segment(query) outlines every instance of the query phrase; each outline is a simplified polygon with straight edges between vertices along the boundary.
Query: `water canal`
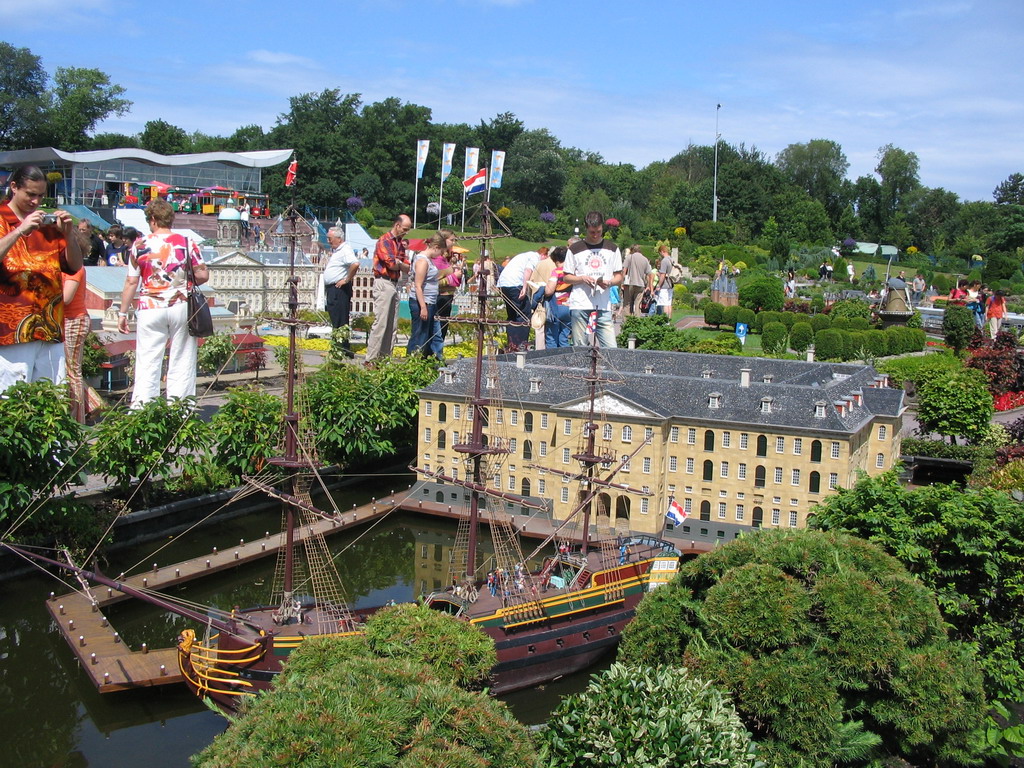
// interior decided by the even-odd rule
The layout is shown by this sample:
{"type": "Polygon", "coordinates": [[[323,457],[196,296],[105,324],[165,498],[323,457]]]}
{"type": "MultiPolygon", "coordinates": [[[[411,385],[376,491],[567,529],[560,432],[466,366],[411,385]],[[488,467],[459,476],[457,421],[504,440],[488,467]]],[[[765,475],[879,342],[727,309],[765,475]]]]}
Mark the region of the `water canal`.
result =
{"type": "MultiPolygon", "coordinates": [[[[45,575],[33,575],[0,583],[0,730],[4,735],[0,766],[67,768],[126,768],[143,765],[153,768],[180,768],[227,726],[227,721],[194,698],[182,685],[100,695],[79,668],[76,659],[54,627],[43,603],[50,591],[70,591],[45,575]]],[[[329,537],[349,599],[355,607],[412,600],[423,591],[441,585],[447,576],[448,556],[455,539],[455,522],[398,512],[378,522],[329,537]]],[[[153,556],[154,543],[118,552],[103,570],[115,574],[140,562],[168,564],[208,552],[215,545],[224,547],[280,529],[278,511],[237,517],[190,533],[153,556]]],[[[179,588],[192,601],[226,607],[267,602],[274,561],[273,557],[179,588]]],[[[133,648],[146,641],[153,648],[170,646],[188,621],[130,601],[106,610],[111,622],[133,648]]],[[[537,690],[519,692],[505,699],[519,719],[528,724],[542,722],[563,694],[584,688],[588,675],[578,675],[537,690]]],[[[336,492],[339,509],[365,503],[380,488],[336,492]]],[[[489,541],[482,544],[486,557],[489,541]]]]}

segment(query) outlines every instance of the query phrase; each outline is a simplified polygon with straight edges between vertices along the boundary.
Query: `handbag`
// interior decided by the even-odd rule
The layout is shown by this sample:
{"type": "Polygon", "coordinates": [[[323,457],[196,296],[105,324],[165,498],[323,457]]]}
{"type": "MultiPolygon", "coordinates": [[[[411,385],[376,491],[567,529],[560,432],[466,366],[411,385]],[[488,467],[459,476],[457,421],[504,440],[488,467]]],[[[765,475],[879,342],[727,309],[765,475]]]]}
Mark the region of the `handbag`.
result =
{"type": "Polygon", "coordinates": [[[531,316],[530,325],[534,330],[540,330],[545,328],[547,317],[547,310],[544,301],[538,303],[531,316]]]}
{"type": "Polygon", "coordinates": [[[209,305],[205,297],[195,283],[192,262],[191,254],[186,254],[185,267],[188,282],[187,301],[188,316],[187,323],[190,336],[198,338],[205,338],[214,334],[213,322],[209,305]]]}

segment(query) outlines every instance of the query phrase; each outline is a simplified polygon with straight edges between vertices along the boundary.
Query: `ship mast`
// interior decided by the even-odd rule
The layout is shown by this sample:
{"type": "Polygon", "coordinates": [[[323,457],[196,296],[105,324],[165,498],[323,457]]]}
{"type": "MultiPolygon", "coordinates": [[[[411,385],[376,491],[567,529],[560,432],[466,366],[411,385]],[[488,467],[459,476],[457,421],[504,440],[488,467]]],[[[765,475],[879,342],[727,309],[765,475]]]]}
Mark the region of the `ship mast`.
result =
{"type": "Polygon", "coordinates": [[[598,347],[597,334],[594,334],[593,342],[590,348],[590,365],[588,374],[582,378],[588,383],[588,402],[587,420],[584,426],[584,441],[580,452],[573,455],[574,459],[580,462],[585,479],[581,481],[581,487],[586,493],[586,497],[582,522],[582,553],[587,554],[590,536],[589,530],[594,497],[596,497],[592,490],[598,464],[607,463],[608,457],[596,453],[596,440],[597,424],[595,418],[596,401],[598,384],[608,382],[598,375],[598,347]]]}

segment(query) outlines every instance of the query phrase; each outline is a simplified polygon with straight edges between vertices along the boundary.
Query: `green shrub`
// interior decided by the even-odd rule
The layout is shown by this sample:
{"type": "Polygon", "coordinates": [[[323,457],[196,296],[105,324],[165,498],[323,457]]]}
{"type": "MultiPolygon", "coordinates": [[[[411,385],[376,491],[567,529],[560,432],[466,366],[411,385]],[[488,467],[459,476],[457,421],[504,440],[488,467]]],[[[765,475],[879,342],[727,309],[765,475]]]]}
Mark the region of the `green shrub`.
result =
{"type": "Polygon", "coordinates": [[[780,322],[769,322],[764,328],[761,341],[763,352],[770,354],[779,354],[785,352],[787,348],[788,333],[785,325],[780,322]]]}
{"type": "Polygon", "coordinates": [[[731,306],[725,307],[723,315],[722,324],[734,329],[740,309],[736,304],[731,306]]]}
{"type": "Polygon", "coordinates": [[[830,308],[829,313],[835,321],[836,318],[870,318],[871,314],[871,307],[867,302],[860,299],[846,299],[834,302],[830,308]]]}
{"type": "Polygon", "coordinates": [[[737,323],[744,323],[748,326],[748,330],[752,330],[756,321],[756,314],[751,310],[746,308],[740,307],[737,313],[736,320],[737,323]]]}
{"type": "Polygon", "coordinates": [[[797,352],[804,353],[814,340],[814,332],[810,322],[799,322],[794,324],[790,332],[789,346],[797,352]]]}
{"type": "Polygon", "coordinates": [[[847,360],[851,360],[862,359],[870,355],[870,351],[867,347],[865,332],[861,331],[851,331],[845,334],[844,347],[845,356],[847,360]]]}
{"type": "Polygon", "coordinates": [[[842,316],[832,317],[831,328],[838,330],[847,331],[851,329],[852,325],[851,318],[842,316]]]}
{"type": "Polygon", "coordinates": [[[907,357],[881,362],[877,367],[880,372],[889,375],[891,384],[897,387],[902,387],[908,381],[917,383],[942,371],[953,371],[963,369],[963,362],[948,352],[936,352],[923,356],[907,357]]]}
{"type": "Polygon", "coordinates": [[[217,333],[201,340],[197,354],[197,366],[200,371],[206,373],[219,373],[226,363],[230,361],[236,349],[230,333],[217,333]]]}
{"type": "Polygon", "coordinates": [[[266,460],[277,453],[277,446],[281,436],[281,416],[284,408],[280,397],[269,393],[258,387],[242,386],[228,389],[226,401],[211,418],[214,443],[213,462],[229,473],[236,483],[245,475],[256,475],[264,468],[266,460]]]}
{"type": "Polygon", "coordinates": [[[850,329],[856,331],[863,331],[868,330],[871,326],[870,319],[863,317],[850,318],[850,329]]]}
{"type": "Polygon", "coordinates": [[[888,337],[884,331],[872,329],[864,332],[865,344],[866,348],[871,356],[877,358],[889,355],[888,337]]]}
{"type": "Polygon", "coordinates": [[[933,594],[882,548],[845,534],[763,530],[733,541],[683,565],[676,580],[646,596],[624,634],[619,659],[626,664],[687,665],[695,674],[733,692],[737,711],[758,745],[759,756],[770,765],[827,768],[836,765],[884,765],[902,759],[916,765],[964,765],[976,762],[984,749],[983,731],[985,703],[981,674],[970,646],[949,640],[933,594]]]}
{"type": "Polygon", "coordinates": [[[829,329],[832,327],[832,321],[830,315],[819,313],[811,316],[810,320],[812,327],[816,333],[819,331],[829,329]]]}
{"type": "Polygon", "coordinates": [[[974,323],[973,312],[964,306],[952,305],[946,307],[943,318],[942,331],[947,345],[953,349],[958,355],[962,353],[974,335],[976,328],[974,323]]]}
{"type": "Polygon", "coordinates": [[[816,332],[814,337],[815,351],[816,359],[824,361],[827,360],[843,360],[845,355],[845,342],[844,333],[838,330],[832,329],[827,329],[816,332]]]}
{"type": "Polygon", "coordinates": [[[723,322],[725,308],[722,304],[715,302],[708,302],[704,308],[704,320],[705,324],[717,327],[723,322]]]}
{"type": "Polygon", "coordinates": [[[755,746],[726,694],[713,686],[694,677],[683,667],[658,668],[615,664],[593,678],[585,691],[565,697],[549,719],[547,729],[541,733],[541,759],[550,768],[575,768],[579,766],[634,766],[638,768],[661,766],[727,766],[738,768],[761,766],[755,755],[755,746]]]}

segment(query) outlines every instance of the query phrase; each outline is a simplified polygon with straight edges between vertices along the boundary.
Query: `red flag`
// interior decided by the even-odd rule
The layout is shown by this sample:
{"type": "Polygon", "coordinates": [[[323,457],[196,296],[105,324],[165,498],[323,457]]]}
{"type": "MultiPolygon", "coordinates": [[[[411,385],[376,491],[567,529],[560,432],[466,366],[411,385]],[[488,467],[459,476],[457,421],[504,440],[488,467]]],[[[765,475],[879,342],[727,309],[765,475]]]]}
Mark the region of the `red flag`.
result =
{"type": "Polygon", "coordinates": [[[297,161],[293,160],[289,165],[286,174],[284,185],[287,187],[294,186],[297,174],[297,161]]]}

